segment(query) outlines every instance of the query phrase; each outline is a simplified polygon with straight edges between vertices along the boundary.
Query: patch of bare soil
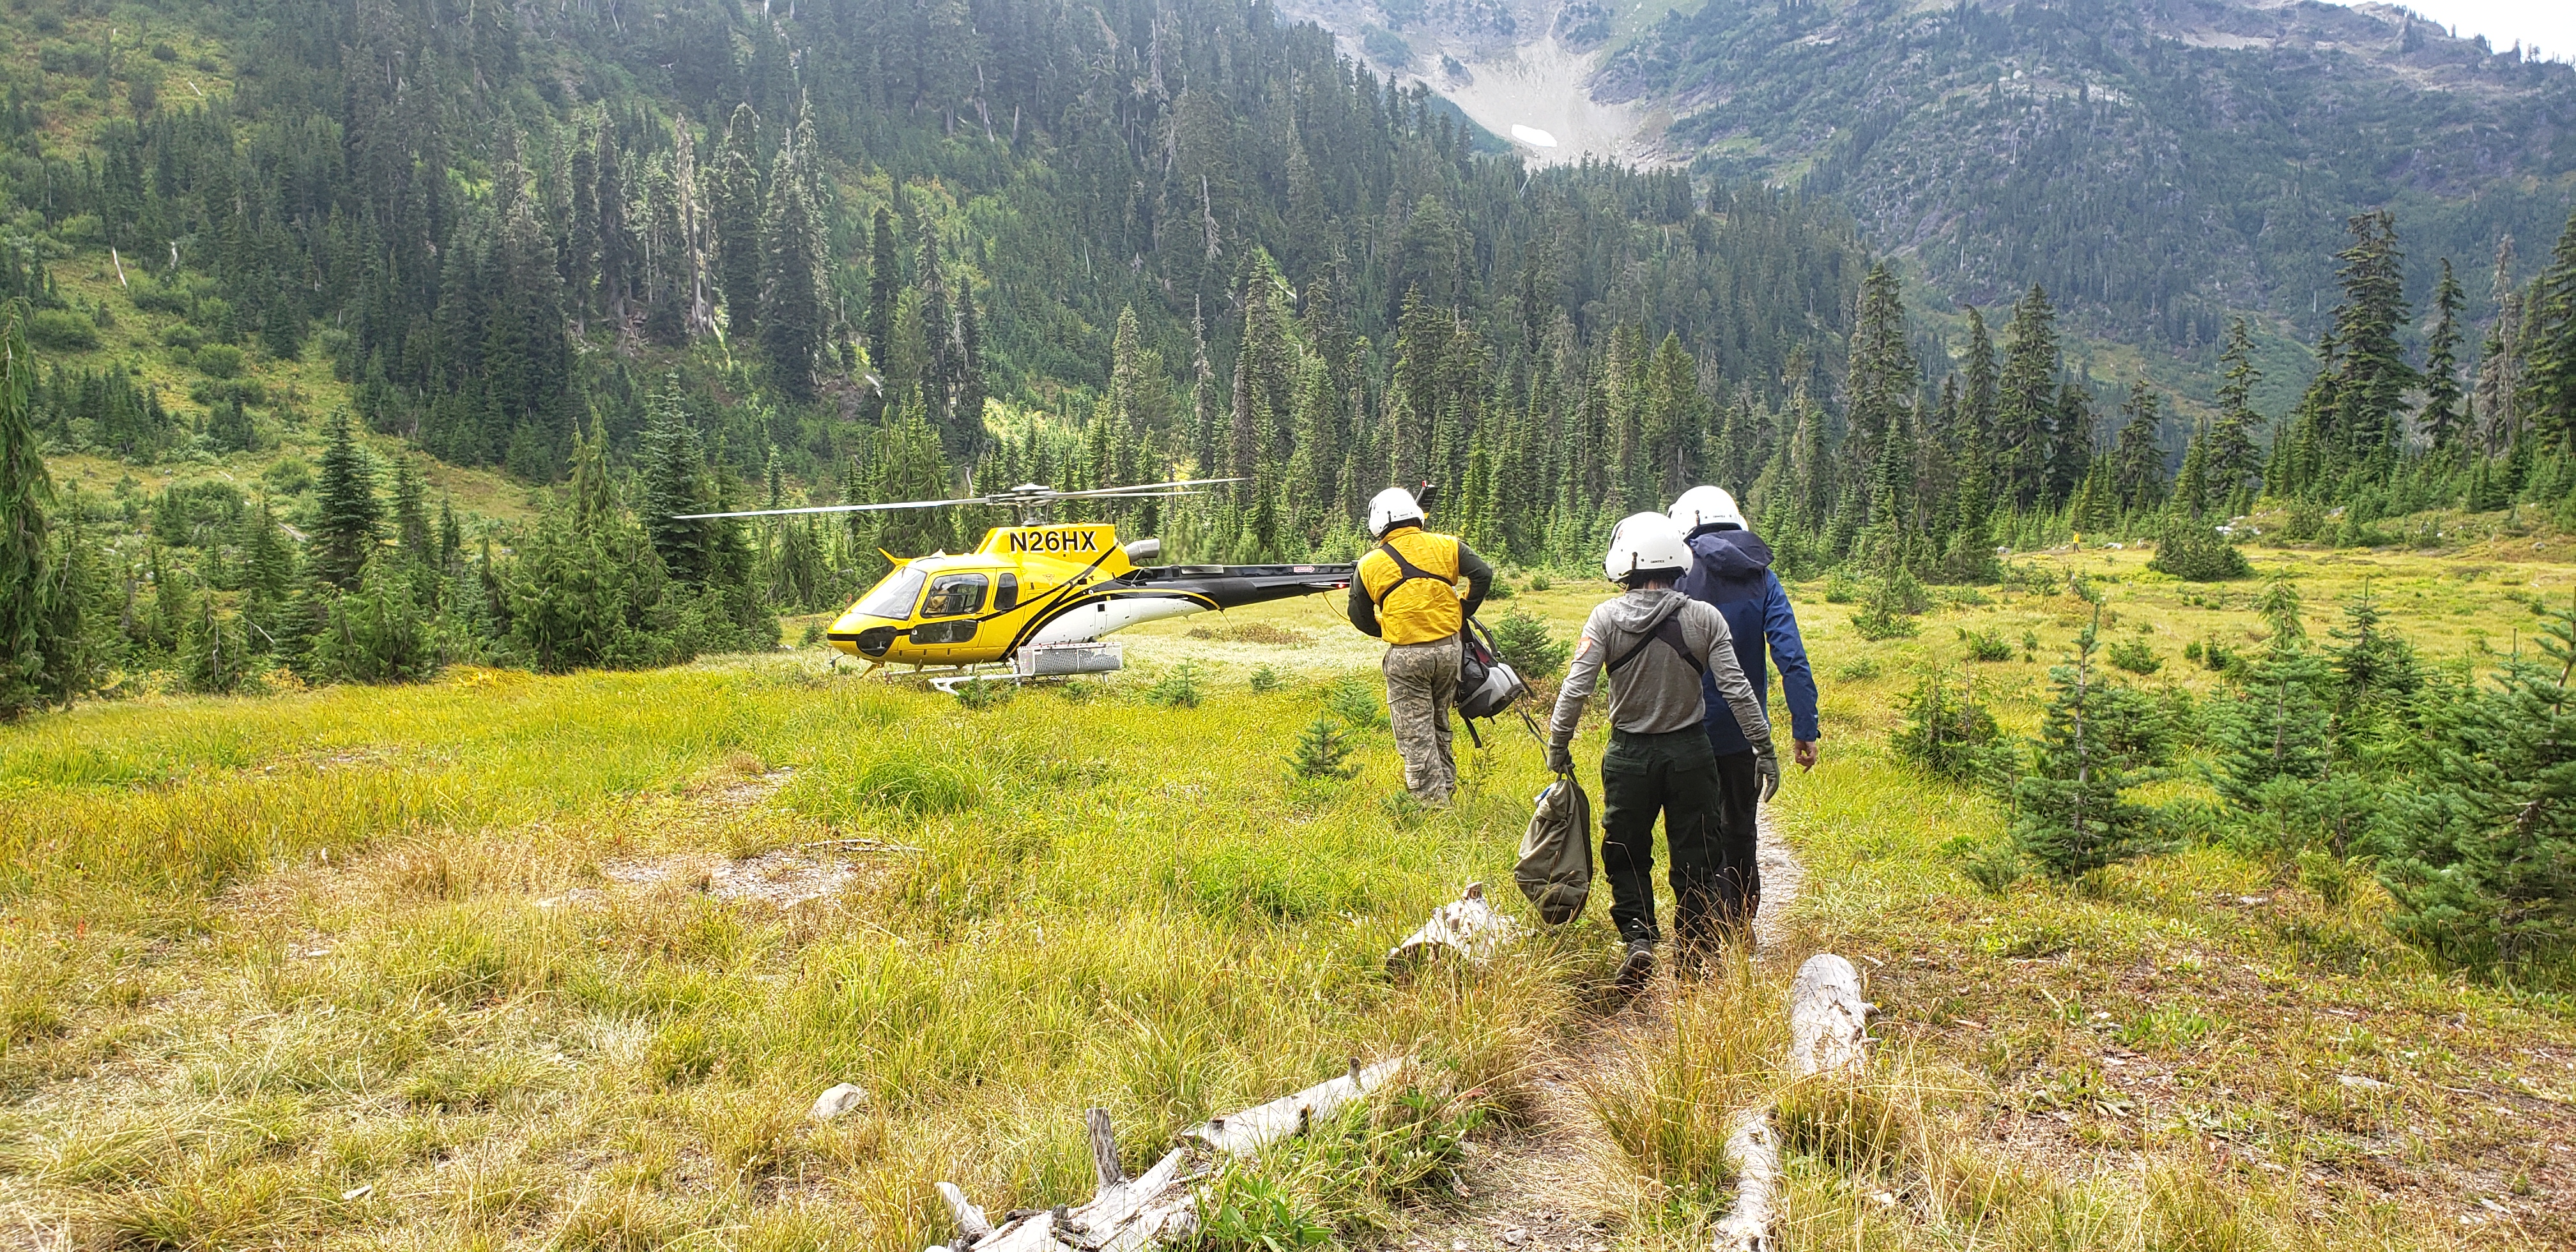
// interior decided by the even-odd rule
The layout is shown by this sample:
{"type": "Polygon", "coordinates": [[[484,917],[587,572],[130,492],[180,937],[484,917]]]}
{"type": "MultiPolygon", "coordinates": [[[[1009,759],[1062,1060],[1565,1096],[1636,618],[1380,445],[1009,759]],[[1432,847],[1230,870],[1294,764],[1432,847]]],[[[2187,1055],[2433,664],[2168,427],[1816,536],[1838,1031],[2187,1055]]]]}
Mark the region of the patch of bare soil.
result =
{"type": "MultiPolygon", "coordinates": [[[[780,850],[738,861],[707,852],[680,853],[657,858],[603,863],[598,872],[609,881],[644,890],[675,881],[727,902],[757,902],[781,909],[836,893],[857,875],[845,860],[817,856],[801,850],[780,850]]],[[[558,899],[571,904],[584,890],[577,889],[558,899]]]]}
{"type": "MultiPolygon", "coordinates": [[[[1624,1189],[1616,1183],[1619,1150],[1608,1138],[1586,1095],[1619,1050],[1621,1038],[1668,1031],[1675,987],[1669,971],[1663,971],[1652,989],[1597,1022],[1600,1028],[1578,1032],[1570,1046],[1533,1058],[1532,1105],[1527,1123],[1504,1137],[1471,1145],[1461,1175],[1464,1198],[1437,1223],[1414,1230],[1404,1246],[1439,1252],[1605,1252],[1611,1241],[1616,1204],[1624,1189]]],[[[1782,949],[1786,915],[1803,887],[1804,869],[1765,810],[1761,810],[1759,854],[1764,897],[1755,924],[1757,955],[1768,960],[1782,949]]]]}

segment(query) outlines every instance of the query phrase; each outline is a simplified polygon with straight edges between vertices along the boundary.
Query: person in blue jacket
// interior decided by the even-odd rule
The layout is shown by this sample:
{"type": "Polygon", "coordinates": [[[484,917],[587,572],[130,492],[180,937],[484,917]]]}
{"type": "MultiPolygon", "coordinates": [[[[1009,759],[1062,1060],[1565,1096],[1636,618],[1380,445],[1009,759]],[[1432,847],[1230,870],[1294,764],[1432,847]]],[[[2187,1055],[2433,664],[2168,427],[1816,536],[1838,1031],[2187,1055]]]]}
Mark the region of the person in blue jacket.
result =
{"type": "MultiPolygon", "coordinates": [[[[1668,515],[1687,538],[1695,563],[1677,586],[1687,595],[1716,607],[1728,622],[1741,669],[1751,684],[1757,703],[1768,704],[1769,660],[1777,665],[1789,708],[1795,759],[1803,772],[1819,760],[1818,693],[1789,598],[1771,567],[1773,555],[1767,544],[1749,529],[1732,495],[1714,486],[1698,486],[1684,493],[1671,507],[1668,515]]],[[[1754,749],[1712,684],[1704,682],[1705,728],[1717,758],[1721,783],[1716,914],[1722,924],[1748,927],[1759,908],[1756,810],[1760,795],[1754,749]]]]}

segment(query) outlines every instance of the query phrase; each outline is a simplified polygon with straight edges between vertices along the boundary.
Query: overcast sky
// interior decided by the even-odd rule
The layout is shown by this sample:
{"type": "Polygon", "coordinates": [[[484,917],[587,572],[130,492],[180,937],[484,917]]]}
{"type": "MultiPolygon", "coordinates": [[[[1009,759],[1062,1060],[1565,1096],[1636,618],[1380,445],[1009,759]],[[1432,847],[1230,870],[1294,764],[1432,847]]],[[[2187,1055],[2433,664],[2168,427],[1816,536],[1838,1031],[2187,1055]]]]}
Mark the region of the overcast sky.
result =
{"type": "Polygon", "coordinates": [[[2462,38],[2483,33],[2498,51],[2509,49],[2519,40],[2527,48],[2537,46],[2543,55],[2559,61],[2576,57],[2576,0],[2415,0],[2404,5],[2425,17],[2455,28],[2462,38]]]}

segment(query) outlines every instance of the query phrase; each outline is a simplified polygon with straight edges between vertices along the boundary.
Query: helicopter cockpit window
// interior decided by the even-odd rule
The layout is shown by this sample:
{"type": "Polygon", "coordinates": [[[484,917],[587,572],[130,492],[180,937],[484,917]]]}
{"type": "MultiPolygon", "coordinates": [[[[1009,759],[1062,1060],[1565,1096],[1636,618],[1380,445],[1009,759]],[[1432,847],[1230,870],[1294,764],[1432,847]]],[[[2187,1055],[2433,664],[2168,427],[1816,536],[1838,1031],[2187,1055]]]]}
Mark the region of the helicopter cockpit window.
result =
{"type": "Polygon", "coordinates": [[[927,576],[922,570],[903,569],[896,571],[880,583],[857,607],[857,612],[870,616],[900,620],[910,617],[914,601],[919,596],[927,576]]]}
{"type": "Polygon", "coordinates": [[[1019,594],[1018,579],[1014,573],[1004,572],[999,575],[993,601],[993,609],[998,612],[1012,610],[1017,606],[1019,594]]]}
{"type": "Polygon", "coordinates": [[[988,577],[980,572],[942,575],[931,581],[929,592],[922,605],[922,616],[926,618],[952,617],[976,613],[981,610],[988,582],[988,577]]]}

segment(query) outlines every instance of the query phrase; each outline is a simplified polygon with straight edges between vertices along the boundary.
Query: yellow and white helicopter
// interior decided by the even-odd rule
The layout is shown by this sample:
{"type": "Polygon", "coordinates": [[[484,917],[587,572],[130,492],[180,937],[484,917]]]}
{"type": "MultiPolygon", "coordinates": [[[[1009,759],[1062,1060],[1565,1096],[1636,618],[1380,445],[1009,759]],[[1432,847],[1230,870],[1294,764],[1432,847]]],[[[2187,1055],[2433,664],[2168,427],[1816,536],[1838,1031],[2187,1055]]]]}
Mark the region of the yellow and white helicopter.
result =
{"type": "Polygon", "coordinates": [[[1354,565],[1321,563],[1240,566],[1148,564],[1160,555],[1160,540],[1149,537],[1121,545],[1110,523],[1051,523],[1048,509],[1058,501],[1108,501],[1203,494],[1197,489],[1238,480],[1204,479],[1074,491],[1027,483],[992,495],[944,500],[835,505],[691,515],[696,518],[777,516],[977,505],[1015,509],[1020,524],[991,528],[973,552],[905,558],[885,553],[895,568],[833,623],[826,637],[836,649],[880,667],[895,664],[965,671],[932,680],[943,688],[971,677],[977,667],[1007,662],[1016,679],[1114,671],[1124,665],[1118,644],[1100,642],[1103,636],[1140,623],[1349,588],[1354,565]]]}

